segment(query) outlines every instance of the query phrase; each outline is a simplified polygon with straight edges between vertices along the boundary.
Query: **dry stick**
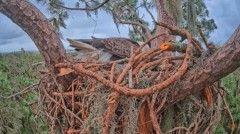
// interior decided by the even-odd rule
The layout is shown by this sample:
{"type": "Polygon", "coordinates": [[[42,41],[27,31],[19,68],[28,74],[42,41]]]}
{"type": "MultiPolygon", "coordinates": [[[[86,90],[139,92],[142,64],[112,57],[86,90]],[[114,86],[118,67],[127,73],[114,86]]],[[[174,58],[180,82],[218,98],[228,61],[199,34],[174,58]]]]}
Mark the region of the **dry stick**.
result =
{"type": "Polygon", "coordinates": [[[191,134],[189,130],[190,129],[188,129],[185,127],[176,127],[172,129],[168,132],[171,133],[177,130],[184,130],[188,133],[185,134],[191,134]]]}
{"type": "Polygon", "coordinates": [[[48,112],[50,115],[51,115],[53,111],[57,106],[58,105],[53,105],[52,109],[48,112]]]}
{"type": "Polygon", "coordinates": [[[204,35],[200,27],[198,31],[200,35],[203,40],[203,41],[205,45],[207,49],[208,47],[208,45],[207,40],[204,35]]]}
{"type": "Polygon", "coordinates": [[[116,63],[117,62],[113,62],[110,73],[110,81],[113,82],[114,74],[116,63]]]}
{"type": "MultiPolygon", "coordinates": [[[[200,109],[199,110],[196,116],[194,123],[194,127],[193,131],[195,132],[193,132],[194,134],[197,133],[198,128],[200,124],[203,119],[201,118],[201,114],[203,109],[202,108],[200,109]]],[[[188,131],[190,128],[189,126],[188,131]]],[[[191,126],[191,125],[190,124],[190,126],[191,126]]]]}
{"type": "Polygon", "coordinates": [[[81,132],[81,130],[79,130],[69,129],[68,131],[67,129],[67,134],[72,134],[81,132]]]}
{"type": "Polygon", "coordinates": [[[125,59],[115,60],[117,61],[112,61],[106,64],[109,65],[110,65],[114,63],[116,64],[120,64],[128,61],[130,59],[128,58],[123,58],[125,59]]]}
{"type": "Polygon", "coordinates": [[[154,94],[152,97],[151,103],[148,97],[147,101],[149,106],[150,111],[149,109],[150,113],[150,116],[152,123],[153,126],[156,133],[156,134],[160,134],[161,132],[161,130],[159,126],[160,126],[157,120],[156,114],[154,110],[154,106],[156,101],[157,95],[158,94],[154,94]]]}
{"type": "Polygon", "coordinates": [[[209,134],[209,130],[213,125],[214,121],[211,120],[213,120],[212,116],[212,112],[211,114],[210,121],[208,122],[210,122],[207,128],[205,129],[204,134],[209,134]]]}
{"type": "Polygon", "coordinates": [[[51,129],[50,133],[53,134],[54,134],[54,130],[55,122],[57,117],[57,113],[60,105],[59,105],[61,101],[62,100],[59,100],[59,104],[56,105],[58,106],[56,106],[54,114],[51,125],[52,125],[50,131],[51,129]]]}
{"type": "Polygon", "coordinates": [[[115,101],[111,103],[110,102],[107,110],[107,114],[106,114],[104,118],[103,116],[103,134],[109,134],[110,126],[110,124],[112,117],[116,110],[118,105],[119,99],[120,94],[117,92],[113,92],[109,95],[110,97],[108,98],[115,101]]]}
{"type": "Polygon", "coordinates": [[[18,95],[22,95],[23,94],[28,90],[36,89],[34,88],[40,84],[38,83],[35,84],[31,85],[18,92],[8,96],[0,95],[0,98],[7,99],[9,99],[18,95]]]}
{"type": "MultiPolygon", "coordinates": [[[[75,94],[74,85],[76,84],[74,84],[76,80],[78,81],[76,78],[72,83],[71,87],[72,89],[72,111],[74,114],[75,108],[75,94]]],[[[74,118],[75,117],[71,116],[71,126],[73,126],[75,121],[74,122],[74,118]]],[[[63,95],[63,94],[64,93],[60,94],[63,95]]]]}
{"type": "MultiPolygon", "coordinates": [[[[118,104],[119,93],[115,92],[114,92],[109,95],[110,97],[108,98],[114,101],[113,103],[109,103],[109,107],[108,107],[106,116],[104,117],[103,118],[103,134],[108,134],[109,132],[110,127],[109,125],[111,121],[112,116],[115,112],[117,108],[118,104]]],[[[116,63],[115,61],[112,65],[111,69],[110,80],[112,82],[113,82],[114,72],[116,64],[116,63]]],[[[117,83],[121,83],[118,81],[117,79],[117,83]]]]}
{"type": "Polygon", "coordinates": [[[134,64],[137,64],[145,59],[150,55],[155,52],[159,50],[158,48],[153,48],[155,49],[151,49],[145,52],[141,53],[135,57],[133,61],[136,63],[134,64]]]}
{"type": "Polygon", "coordinates": [[[184,59],[184,56],[170,56],[172,57],[167,57],[164,59],[159,59],[148,63],[142,66],[144,67],[140,68],[139,73],[140,74],[145,70],[151,67],[153,67],[160,64],[162,62],[166,59],[171,60],[180,60],[184,59]]]}
{"type": "MultiPolygon", "coordinates": [[[[71,115],[72,115],[81,123],[83,123],[83,120],[81,119],[75,114],[71,111],[65,107],[63,105],[59,104],[61,107],[63,109],[71,115]]],[[[52,101],[56,104],[58,104],[58,102],[54,99],[44,90],[43,90],[46,96],[52,101]]]]}
{"type": "Polygon", "coordinates": [[[196,39],[192,38],[192,42],[199,54],[200,53],[201,54],[203,50],[203,49],[200,44],[196,39]]]}
{"type": "Polygon", "coordinates": [[[104,0],[103,2],[92,8],[79,8],[75,7],[77,8],[66,7],[58,4],[57,6],[58,6],[65,9],[70,10],[79,10],[92,11],[96,10],[101,7],[109,1],[110,0],[104,0]]]}
{"type": "Polygon", "coordinates": [[[158,65],[162,62],[163,62],[164,59],[159,59],[145,64],[140,68],[138,74],[140,74],[145,70],[148,68],[157,66],[158,65]]]}
{"type": "MultiPolygon", "coordinates": [[[[221,96],[226,109],[227,109],[227,111],[230,117],[232,124],[230,125],[235,125],[235,122],[232,114],[229,108],[228,103],[227,103],[225,98],[221,92],[219,90],[219,92],[221,96]]],[[[222,86],[221,88],[223,88],[222,86]]]]}
{"type": "Polygon", "coordinates": [[[93,80],[91,87],[89,91],[90,91],[90,94],[85,94],[88,96],[92,94],[91,93],[95,92],[96,91],[97,81],[95,80],[93,80]]]}
{"type": "Polygon", "coordinates": [[[149,51],[140,57],[139,56],[139,60],[136,61],[136,65],[137,65],[133,71],[133,75],[137,74],[137,73],[139,70],[144,64],[145,63],[152,58],[157,55],[161,53],[163,51],[159,49],[153,49],[149,51]]]}
{"type": "Polygon", "coordinates": [[[141,101],[139,107],[138,112],[139,110],[139,117],[138,115],[139,125],[139,133],[141,133],[145,134],[150,133],[149,130],[153,127],[149,125],[150,118],[148,114],[148,112],[149,114],[148,109],[146,105],[147,105],[147,100],[146,102],[147,96],[145,96],[141,101]]]}
{"type": "MultiPolygon", "coordinates": [[[[74,94],[74,96],[82,96],[88,93],[81,91],[74,91],[74,92],[73,94],[73,91],[69,91],[71,92],[64,92],[62,95],[65,96],[72,96],[74,94]]],[[[61,94],[62,93],[54,92],[53,91],[53,95],[57,96],[61,96],[61,94]]]]}
{"type": "Polygon", "coordinates": [[[161,103],[158,107],[156,111],[156,114],[159,114],[163,107],[167,99],[167,95],[165,95],[161,103]]]}
{"type": "MultiPolygon", "coordinates": [[[[62,90],[63,86],[59,85],[58,88],[58,89],[60,92],[60,98],[64,107],[67,109],[64,99],[62,93],[63,95],[63,88],[62,90]]],[[[65,110],[64,113],[69,124],[71,124],[70,120],[65,110]]],[[[70,86],[69,86],[68,90],[72,87],[70,86]]],[[[73,84],[72,82],[71,86],[73,84]]],[[[57,83],[56,82],[56,84],[57,84],[57,83]]]]}
{"type": "MultiPolygon", "coordinates": [[[[129,71],[129,88],[133,88],[133,80],[132,75],[133,77],[133,72],[132,67],[129,71]]],[[[133,53],[133,46],[131,46],[130,53],[131,57],[133,53]]]]}

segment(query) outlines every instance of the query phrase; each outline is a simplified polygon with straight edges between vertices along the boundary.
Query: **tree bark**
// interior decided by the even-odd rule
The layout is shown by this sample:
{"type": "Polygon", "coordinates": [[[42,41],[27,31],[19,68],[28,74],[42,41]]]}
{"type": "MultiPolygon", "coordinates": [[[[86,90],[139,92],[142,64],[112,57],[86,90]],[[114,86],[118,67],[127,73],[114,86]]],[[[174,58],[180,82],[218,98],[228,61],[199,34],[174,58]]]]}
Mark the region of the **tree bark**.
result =
{"type": "MultiPolygon", "coordinates": [[[[168,15],[166,10],[165,8],[164,1],[166,0],[155,0],[156,5],[157,9],[158,17],[157,15],[157,20],[158,22],[162,22],[166,24],[169,24],[173,26],[176,26],[176,22],[173,17],[172,17],[168,15]]],[[[159,47],[157,46],[167,41],[171,40],[175,40],[175,37],[173,36],[163,36],[158,39],[157,40],[154,47],[159,47]]],[[[163,27],[157,27],[156,32],[157,33],[168,33],[168,29],[163,27]]]]}
{"type": "Polygon", "coordinates": [[[49,69],[54,79],[58,81],[58,84],[61,84],[64,88],[68,87],[69,83],[71,80],[71,78],[64,77],[57,79],[57,77],[56,76],[58,72],[59,71],[55,69],[54,65],[57,63],[63,62],[67,61],[67,58],[65,50],[61,41],[58,35],[55,31],[52,25],[44,15],[33,5],[28,1],[24,0],[0,0],[0,12],[2,13],[8,17],[16,24],[22,28],[29,36],[33,41],[39,50],[45,61],[45,62],[49,69]]]}
{"type": "Polygon", "coordinates": [[[176,86],[175,85],[174,91],[170,98],[175,98],[169,102],[167,102],[165,109],[170,106],[177,103],[190,95],[194,94],[202,90],[206,87],[213,84],[215,82],[236,70],[236,69],[240,67],[240,24],[228,41],[211,56],[204,61],[198,68],[194,69],[192,69],[185,74],[184,78],[180,80],[176,86]]]}

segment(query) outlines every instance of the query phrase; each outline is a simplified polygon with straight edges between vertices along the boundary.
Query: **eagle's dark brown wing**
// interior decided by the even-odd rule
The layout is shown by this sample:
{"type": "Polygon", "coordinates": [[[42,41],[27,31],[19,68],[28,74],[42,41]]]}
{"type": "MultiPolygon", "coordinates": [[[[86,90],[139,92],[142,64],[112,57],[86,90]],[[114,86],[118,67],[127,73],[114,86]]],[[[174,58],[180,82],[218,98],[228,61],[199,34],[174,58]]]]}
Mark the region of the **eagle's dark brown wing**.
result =
{"type": "Polygon", "coordinates": [[[123,58],[130,57],[131,46],[132,48],[133,46],[133,51],[134,53],[139,46],[140,45],[136,42],[126,38],[94,38],[92,39],[76,39],[76,41],[82,42],[88,44],[97,49],[103,49],[103,50],[112,54],[115,56],[123,58]]]}

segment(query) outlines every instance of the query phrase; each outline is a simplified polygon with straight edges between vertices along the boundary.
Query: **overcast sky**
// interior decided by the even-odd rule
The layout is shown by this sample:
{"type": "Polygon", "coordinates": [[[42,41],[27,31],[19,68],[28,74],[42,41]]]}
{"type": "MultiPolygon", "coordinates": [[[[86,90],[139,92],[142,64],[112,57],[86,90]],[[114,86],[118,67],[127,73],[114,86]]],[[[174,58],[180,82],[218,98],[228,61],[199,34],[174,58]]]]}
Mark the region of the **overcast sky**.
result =
{"type": "MultiPolygon", "coordinates": [[[[87,17],[85,12],[77,11],[71,11],[69,14],[69,18],[66,22],[67,26],[67,29],[62,29],[61,32],[64,38],[91,38],[91,36],[100,37],[104,38],[107,37],[128,37],[128,29],[129,27],[125,25],[120,27],[120,32],[119,34],[112,19],[110,16],[103,12],[99,13],[97,18],[92,19],[87,17]]],[[[215,42],[222,44],[228,39],[240,23],[240,15],[239,11],[240,4],[240,0],[205,0],[207,6],[210,12],[210,17],[214,19],[218,27],[218,29],[213,32],[210,39],[215,42]]],[[[24,31],[22,30],[4,15],[0,13],[0,52],[19,51],[22,47],[26,50],[37,50],[34,44],[24,31]]],[[[40,5],[35,3],[36,0],[29,0],[32,2],[48,17],[50,16],[46,9],[40,5]]],[[[63,41],[65,48],[69,48],[68,43],[64,39],[63,41]]]]}

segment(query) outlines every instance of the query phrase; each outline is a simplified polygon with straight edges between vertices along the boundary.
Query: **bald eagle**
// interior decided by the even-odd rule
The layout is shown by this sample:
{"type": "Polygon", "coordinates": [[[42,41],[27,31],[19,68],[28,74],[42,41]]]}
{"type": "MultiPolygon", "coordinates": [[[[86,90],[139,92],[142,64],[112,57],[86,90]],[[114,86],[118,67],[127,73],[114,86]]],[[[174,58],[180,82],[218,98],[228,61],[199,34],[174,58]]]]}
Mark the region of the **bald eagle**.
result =
{"type": "MultiPolygon", "coordinates": [[[[127,38],[97,38],[93,37],[92,39],[67,39],[69,42],[71,47],[74,47],[78,52],[79,53],[75,58],[83,62],[89,62],[102,63],[106,63],[110,61],[126,58],[129,58],[131,55],[131,47],[133,48],[133,52],[135,52],[140,46],[138,42],[131,40],[127,38]]],[[[149,48],[144,48],[147,49],[149,48]]]]}

